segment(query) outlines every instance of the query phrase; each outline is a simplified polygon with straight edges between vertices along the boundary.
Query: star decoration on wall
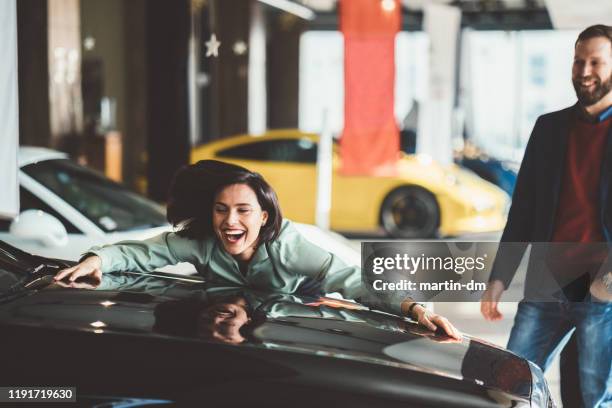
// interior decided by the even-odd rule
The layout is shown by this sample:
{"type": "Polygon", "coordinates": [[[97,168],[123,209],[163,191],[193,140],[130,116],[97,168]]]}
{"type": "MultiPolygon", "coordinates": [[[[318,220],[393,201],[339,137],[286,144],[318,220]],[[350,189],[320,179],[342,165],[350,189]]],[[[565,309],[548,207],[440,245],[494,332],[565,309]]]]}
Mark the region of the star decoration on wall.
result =
{"type": "Polygon", "coordinates": [[[206,48],[206,52],[205,56],[208,57],[218,57],[219,49],[219,48],[221,44],[222,43],[217,40],[216,34],[212,33],[209,41],[205,42],[206,48]]]}

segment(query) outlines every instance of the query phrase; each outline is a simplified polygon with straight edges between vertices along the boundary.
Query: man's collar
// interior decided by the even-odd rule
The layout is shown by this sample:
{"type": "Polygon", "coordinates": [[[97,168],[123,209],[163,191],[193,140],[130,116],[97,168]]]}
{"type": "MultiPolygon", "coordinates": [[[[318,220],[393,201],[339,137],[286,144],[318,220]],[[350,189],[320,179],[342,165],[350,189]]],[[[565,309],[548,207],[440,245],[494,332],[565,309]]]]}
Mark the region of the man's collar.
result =
{"type": "Polygon", "coordinates": [[[601,113],[600,113],[598,117],[598,121],[601,122],[606,120],[612,117],[612,105],[605,110],[601,113]]]}
{"type": "Polygon", "coordinates": [[[612,105],[596,116],[591,116],[584,108],[580,103],[576,103],[576,109],[577,113],[580,119],[590,123],[599,123],[611,118],[612,118],[612,105]]]}

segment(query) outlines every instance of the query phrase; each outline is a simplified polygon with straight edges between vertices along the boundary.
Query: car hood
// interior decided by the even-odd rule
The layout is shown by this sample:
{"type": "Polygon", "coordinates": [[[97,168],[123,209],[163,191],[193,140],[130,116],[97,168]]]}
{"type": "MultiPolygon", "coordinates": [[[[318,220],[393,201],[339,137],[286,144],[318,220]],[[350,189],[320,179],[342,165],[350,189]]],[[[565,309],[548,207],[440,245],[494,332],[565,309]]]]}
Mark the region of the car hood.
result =
{"type": "Polygon", "coordinates": [[[93,290],[61,287],[54,283],[26,292],[22,296],[0,305],[0,326],[24,326],[57,330],[95,333],[102,336],[116,335],[171,338],[175,341],[218,343],[237,348],[273,350],[333,358],[398,368],[466,382],[525,400],[529,400],[533,375],[526,361],[504,350],[468,336],[460,342],[449,342],[447,337],[434,334],[404,319],[368,309],[356,303],[326,298],[316,298],[274,293],[264,293],[238,288],[208,286],[196,278],[173,277],[165,274],[115,273],[105,275],[102,284],[93,290]],[[244,311],[243,320],[230,322],[211,330],[217,317],[238,316],[240,307],[244,311]]]}

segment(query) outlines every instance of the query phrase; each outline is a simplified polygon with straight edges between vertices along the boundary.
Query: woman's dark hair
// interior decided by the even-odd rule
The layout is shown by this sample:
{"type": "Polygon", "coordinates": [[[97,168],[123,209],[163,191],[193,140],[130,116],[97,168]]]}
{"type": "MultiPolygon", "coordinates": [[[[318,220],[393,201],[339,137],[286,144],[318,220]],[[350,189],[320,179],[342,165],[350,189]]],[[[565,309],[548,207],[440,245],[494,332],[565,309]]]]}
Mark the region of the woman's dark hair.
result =
{"type": "Polygon", "coordinates": [[[588,27],[580,33],[574,45],[577,45],[581,41],[599,37],[606,38],[612,43],[612,26],[600,24],[588,27]]]}
{"type": "Polygon", "coordinates": [[[212,224],[212,214],[215,195],[225,187],[235,184],[244,184],[250,187],[255,193],[262,210],[268,213],[267,223],[261,228],[259,236],[259,245],[275,240],[279,234],[282,222],[282,216],[276,193],[265,180],[262,176],[243,167],[214,160],[202,160],[194,164],[185,166],[176,173],[170,188],[167,212],[167,218],[170,223],[179,228],[178,235],[192,239],[203,239],[214,235],[212,224]]]}

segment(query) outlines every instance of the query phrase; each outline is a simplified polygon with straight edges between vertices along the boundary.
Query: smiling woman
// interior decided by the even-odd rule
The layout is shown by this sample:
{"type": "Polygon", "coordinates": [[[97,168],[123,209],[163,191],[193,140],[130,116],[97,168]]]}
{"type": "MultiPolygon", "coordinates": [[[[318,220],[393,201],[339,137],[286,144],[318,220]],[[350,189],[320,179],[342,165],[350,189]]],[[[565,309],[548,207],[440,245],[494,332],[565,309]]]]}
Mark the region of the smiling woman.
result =
{"type": "Polygon", "coordinates": [[[253,190],[245,184],[233,184],[220,191],[216,196],[213,211],[213,226],[215,233],[228,253],[240,261],[248,261],[254,254],[261,228],[265,226],[269,214],[262,209],[253,190]]]}
{"type": "Polygon", "coordinates": [[[288,220],[283,220],[276,193],[261,176],[242,167],[212,160],[204,160],[179,170],[171,187],[167,218],[176,228],[176,232],[167,232],[144,241],[125,241],[112,245],[91,248],[78,265],[61,271],[55,276],[56,281],[66,278],[75,285],[76,278],[90,276],[100,280],[103,273],[114,271],[148,271],[179,262],[191,262],[207,282],[219,285],[240,286],[283,293],[309,292],[329,293],[338,292],[346,298],[355,299],[394,314],[410,314],[420,323],[432,330],[442,329],[450,336],[460,340],[460,334],[444,317],[433,314],[405,297],[381,300],[366,298],[367,294],[361,282],[360,267],[348,265],[335,255],[307,241],[288,220]]]}
{"type": "Polygon", "coordinates": [[[208,160],[186,167],[177,174],[170,194],[171,198],[168,209],[168,218],[171,223],[180,228],[178,234],[188,238],[202,240],[214,235],[222,245],[224,250],[239,262],[246,264],[253,256],[258,246],[270,242],[278,237],[282,222],[281,212],[275,192],[261,176],[240,167],[216,161],[208,160]]]}

